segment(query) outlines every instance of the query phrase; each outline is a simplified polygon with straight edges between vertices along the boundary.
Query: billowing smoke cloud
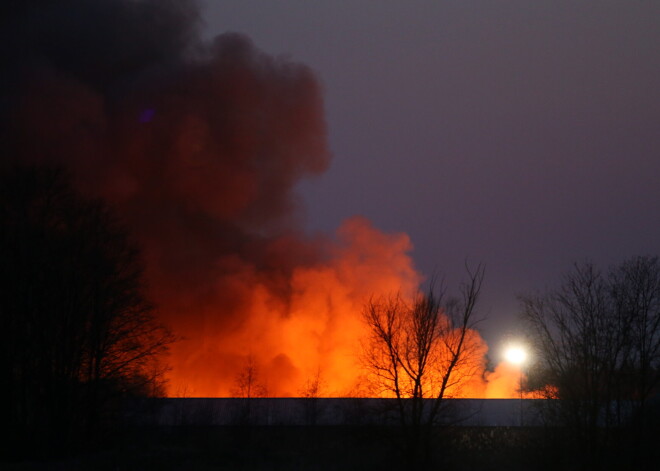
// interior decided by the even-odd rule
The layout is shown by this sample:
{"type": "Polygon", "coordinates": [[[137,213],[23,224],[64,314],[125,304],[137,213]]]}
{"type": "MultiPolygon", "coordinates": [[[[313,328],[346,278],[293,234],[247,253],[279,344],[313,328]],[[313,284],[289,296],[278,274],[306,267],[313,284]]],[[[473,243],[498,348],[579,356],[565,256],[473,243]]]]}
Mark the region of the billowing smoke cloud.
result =
{"type": "Polygon", "coordinates": [[[1,41],[3,68],[0,108],[1,141],[10,161],[64,164],[71,169],[81,190],[112,202],[143,248],[149,292],[165,322],[181,337],[171,353],[170,394],[209,396],[230,394],[248,357],[260,370],[260,381],[272,395],[297,395],[312,377],[320,376],[324,394],[347,394],[354,388],[359,371],[355,358],[363,330],[359,315],[364,300],[371,294],[398,291],[411,294],[421,281],[408,254],[411,247],[406,235],[383,235],[361,219],[349,219],[332,238],[306,238],[298,228],[299,207],[292,188],[302,178],[322,172],[329,164],[321,90],[313,73],[305,66],[259,52],[244,35],[224,34],[205,44],[198,41],[195,32],[198,15],[193,3],[179,0],[62,0],[57,2],[32,0],[4,9],[1,41]]]}

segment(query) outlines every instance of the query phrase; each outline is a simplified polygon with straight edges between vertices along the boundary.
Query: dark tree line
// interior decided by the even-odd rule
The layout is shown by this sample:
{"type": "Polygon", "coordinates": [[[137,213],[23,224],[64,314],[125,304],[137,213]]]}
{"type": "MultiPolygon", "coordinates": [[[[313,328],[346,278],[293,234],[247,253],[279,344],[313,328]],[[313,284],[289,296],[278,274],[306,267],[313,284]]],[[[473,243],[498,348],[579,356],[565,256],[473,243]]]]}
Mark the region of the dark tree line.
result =
{"type": "Polygon", "coordinates": [[[573,445],[585,468],[594,469],[607,466],[608,457],[617,451],[629,456],[629,462],[639,469],[650,460],[644,454],[652,451],[658,438],[660,367],[660,263],[657,257],[635,257],[603,272],[590,262],[575,264],[556,289],[544,293],[522,297],[523,317],[530,330],[539,361],[538,367],[530,379],[532,386],[552,385],[551,395],[561,401],[551,401],[545,411],[549,424],[566,427],[569,432],[566,436],[573,445]]]}
{"type": "Polygon", "coordinates": [[[56,168],[11,167],[0,170],[0,373],[6,384],[1,389],[0,407],[5,430],[11,431],[12,438],[4,443],[8,448],[7,456],[66,452],[98,437],[120,414],[119,401],[127,396],[157,394],[163,370],[159,358],[172,340],[172,335],[154,319],[152,306],[144,299],[138,253],[121,227],[103,202],[83,198],[72,189],[66,172],[56,168]]]}

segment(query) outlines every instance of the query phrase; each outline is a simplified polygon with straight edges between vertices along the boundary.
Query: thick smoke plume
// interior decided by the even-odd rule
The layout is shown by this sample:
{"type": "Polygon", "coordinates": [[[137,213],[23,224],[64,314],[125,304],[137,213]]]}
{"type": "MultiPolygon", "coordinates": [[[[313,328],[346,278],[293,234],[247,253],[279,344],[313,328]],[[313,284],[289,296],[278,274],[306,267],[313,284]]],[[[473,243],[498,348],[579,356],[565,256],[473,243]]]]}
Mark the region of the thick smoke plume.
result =
{"type": "Polygon", "coordinates": [[[411,244],[405,235],[383,235],[363,219],[350,219],[330,238],[304,236],[298,228],[299,204],[293,191],[299,179],[324,172],[329,162],[321,89],[312,71],[300,64],[266,55],[255,48],[246,37],[236,34],[222,34],[209,43],[201,43],[195,34],[199,16],[193,3],[180,0],[38,0],[2,4],[1,52],[3,68],[0,102],[0,139],[9,161],[66,165],[72,171],[81,190],[112,202],[143,249],[149,291],[161,317],[181,339],[172,350],[169,395],[217,396],[232,394],[246,364],[255,365],[259,382],[270,395],[298,395],[316,378],[317,392],[326,395],[351,394],[360,372],[356,359],[363,328],[359,316],[364,302],[371,294],[398,291],[411,294],[421,281],[408,254],[411,244]]]}

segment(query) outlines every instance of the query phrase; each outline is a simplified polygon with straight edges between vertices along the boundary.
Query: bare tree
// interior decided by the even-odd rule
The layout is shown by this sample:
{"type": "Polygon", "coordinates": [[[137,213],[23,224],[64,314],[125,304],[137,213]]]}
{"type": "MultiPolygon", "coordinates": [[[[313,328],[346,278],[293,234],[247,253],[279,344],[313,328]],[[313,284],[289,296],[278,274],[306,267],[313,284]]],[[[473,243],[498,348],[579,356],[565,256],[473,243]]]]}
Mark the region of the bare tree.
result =
{"type": "Polygon", "coordinates": [[[660,381],[660,265],[658,257],[639,256],[626,261],[611,270],[609,278],[613,303],[619,317],[625,319],[624,326],[626,330],[626,344],[622,364],[616,376],[617,398],[617,409],[624,408],[629,410],[632,415],[626,426],[633,433],[628,433],[631,443],[627,452],[633,456],[632,462],[636,469],[653,468],[652,462],[657,461],[655,455],[660,431],[660,408],[657,401],[649,401],[655,394],[657,398],[660,381]]]}
{"type": "Polygon", "coordinates": [[[268,388],[262,381],[258,364],[253,354],[251,352],[246,358],[243,366],[236,375],[232,395],[236,397],[248,399],[256,397],[266,397],[268,393],[268,388]]]}
{"type": "Polygon", "coordinates": [[[311,377],[307,379],[300,393],[301,398],[303,398],[303,406],[305,418],[305,422],[309,425],[316,425],[321,414],[323,412],[320,403],[318,399],[323,393],[325,386],[325,381],[323,380],[320,367],[318,367],[315,373],[311,377]]]}
{"type": "Polygon", "coordinates": [[[574,441],[584,452],[584,456],[596,458],[601,445],[596,431],[609,398],[605,387],[611,376],[612,369],[623,346],[621,329],[616,326],[616,317],[607,302],[607,287],[603,275],[591,263],[575,264],[573,270],[565,276],[560,288],[547,294],[523,297],[523,317],[531,328],[533,339],[532,345],[537,349],[537,357],[544,362],[543,370],[549,376],[543,379],[556,386],[560,403],[549,403],[562,406],[546,411],[553,414],[553,421],[569,425],[575,434],[574,441]]]}
{"type": "Polygon", "coordinates": [[[307,379],[303,387],[300,392],[301,397],[308,398],[316,398],[320,397],[325,386],[325,382],[322,377],[320,366],[312,376],[307,379]]]}
{"type": "Polygon", "coordinates": [[[552,420],[559,425],[569,426],[575,444],[587,466],[596,468],[602,464],[605,450],[612,450],[620,443],[618,432],[622,426],[629,427],[633,418],[645,415],[647,398],[658,385],[660,362],[660,267],[657,258],[637,257],[612,268],[605,274],[589,262],[578,263],[566,274],[558,287],[545,293],[521,297],[523,318],[529,327],[540,364],[538,370],[542,377],[540,383],[553,384],[553,396],[562,400],[551,403],[552,420]]]}
{"type": "Polygon", "coordinates": [[[611,270],[609,279],[612,298],[618,317],[625,320],[622,325],[626,330],[626,347],[623,365],[630,376],[626,381],[630,380],[632,387],[626,391],[629,397],[633,396],[639,401],[640,413],[643,414],[649,398],[660,382],[660,265],[658,257],[636,257],[625,262],[611,270]]]}
{"type": "Polygon", "coordinates": [[[70,446],[90,437],[114,413],[118,399],[127,395],[157,392],[163,368],[159,360],[173,337],[154,319],[151,305],[144,299],[138,251],[128,242],[126,234],[102,202],[85,199],[73,191],[66,175],[61,169],[11,167],[0,171],[0,283],[2,287],[0,327],[3,337],[0,349],[0,369],[7,386],[2,388],[5,421],[17,430],[14,438],[33,451],[41,445],[51,448],[70,446]]]}
{"type": "Polygon", "coordinates": [[[238,410],[238,415],[235,419],[239,425],[251,425],[257,415],[254,410],[252,398],[267,397],[268,393],[267,385],[262,381],[257,361],[251,352],[245,359],[244,364],[235,377],[234,388],[230,391],[234,397],[242,399],[241,406],[238,410]]]}
{"type": "Polygon", "coordinates": [[[467,268],[469,280],[461,286],[459,299],[445,299],[444,288],[435,293],[433,283],[426,294],[420,293],[410,302],[398,295],[377,299],[371,299],[364,308],[363,317],[369,329],[369,336],[363,356],[370,380],[376,386],[379,394],[396,398],[397,416],[404,434],[405,450],[411,460],[418,460],[421,445],[427,444],[431,428],[437,423],[444,399],[459,390],[461,384],[475,371],[480,359],[475,358],[471,330],[476,325],[475,308],[483,280],[484,270],[480,264],[474,272],[467,268]]]}

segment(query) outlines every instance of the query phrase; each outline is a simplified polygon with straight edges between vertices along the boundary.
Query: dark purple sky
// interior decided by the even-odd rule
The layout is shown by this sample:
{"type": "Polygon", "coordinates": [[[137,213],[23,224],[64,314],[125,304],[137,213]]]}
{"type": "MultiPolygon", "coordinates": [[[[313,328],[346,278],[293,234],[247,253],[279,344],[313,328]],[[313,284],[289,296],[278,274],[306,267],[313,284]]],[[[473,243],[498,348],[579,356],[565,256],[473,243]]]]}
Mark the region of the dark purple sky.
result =
{"type": "Polygon", "coordinates": [[[220,2],[207,0],[203,13],[207,37],[226,31],[245,32],[265,53],[287,55],[314,68],[324,85],[330,144],[335,157],[329,171],[315,181],[301,184],[309,230],[331,232],[349,215],[364,214],[381,230],[408,232],[415,246],[413,257],[422,273],[443,272],[451,283],[462,274],[463,259],[487,264],[487,276],[481,308],[490,317],[481,330],[493,348],[501,335],[516,328],[516,294],[553,285],[573,261],[589,258],[604,267],[633,255],[660,254],[660,1],[565,0],[389,1],[227,0],[220,2]]]}

